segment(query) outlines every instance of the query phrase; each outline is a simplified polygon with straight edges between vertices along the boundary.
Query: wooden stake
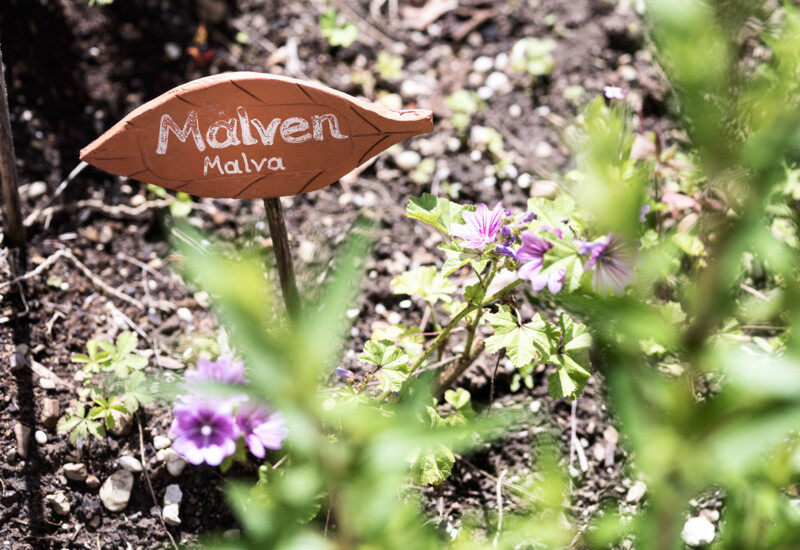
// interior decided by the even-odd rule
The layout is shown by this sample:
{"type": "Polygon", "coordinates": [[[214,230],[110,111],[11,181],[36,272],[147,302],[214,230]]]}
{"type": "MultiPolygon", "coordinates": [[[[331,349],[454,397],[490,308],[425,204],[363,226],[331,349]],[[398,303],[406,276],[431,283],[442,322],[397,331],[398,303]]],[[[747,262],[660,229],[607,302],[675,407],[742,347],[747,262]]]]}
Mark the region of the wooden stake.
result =
{"type": "Polygon", "coordinates": [[[268,223],[273,244],[273,249],[276,259],[283,297],[289,317],[295,320],[299,313],[300,303],[293,266],[290,247],[280,198],[265,198],[264,202],[268,223]]]}
{"type": "Polygon", "coordinates": [[[24,248],[26,244],[25,234],[21,212],[13,143],[11,130],[4,71],[2,61],[2,54],[0,50],[0,184],[2,188],[2,193],[6,216],[6,234],[8,238],[8,243],[11,247],[24,248]]]}

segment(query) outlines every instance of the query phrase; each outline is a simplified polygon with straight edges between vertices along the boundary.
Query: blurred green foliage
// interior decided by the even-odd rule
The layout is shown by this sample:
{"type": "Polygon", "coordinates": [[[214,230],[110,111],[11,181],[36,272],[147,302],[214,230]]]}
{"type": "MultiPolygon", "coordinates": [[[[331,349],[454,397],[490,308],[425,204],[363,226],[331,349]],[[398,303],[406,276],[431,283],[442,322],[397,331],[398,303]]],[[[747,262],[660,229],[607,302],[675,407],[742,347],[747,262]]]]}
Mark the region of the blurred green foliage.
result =
{"type": "MultiPolygon", "coordinates": [[[[559,306],[583,322],[567,326],[562,317],[564,377],[556,375],[555,384],[580,385],[581,374],[569,361],[583,369],[587,347],[593,370],[600,371],[636,475],[647,481],[646,505],[632,518],[610,508],[578,529],[568,511],[573,485],[560,461],[557,446],[546,434],[536,439],[536,475],[510,485],[498,472],[498,491],[514,496],[515,510],[465,514],[463,527],[445,536],[424,519],[408,474],[423,482],[442,478],[460,453],[501,433],[509,418],[475,418],[462,393],[444,396],[455,413],[444,416],[431,404],[430,379],[401,373],[404,399],[370,399],[360,392],[328,392],[323,384],[341,351],[345,312],[353,301],[362,264],[370,252],[364,226],[357,226],[318,300],[307,304],[299,320],[284,319],[256,257],[232,257],[185,247],[187,273],[216,299],[232,339],[250,367],[251,390],[283,412],[292,433],[286,461],[262,467],[259,484],[232,484],[228,495],[245,534],[240,541],[217,541],[214,548],[375,548],[610,548],[630,539],[636,549],[681,549],[681,531],[692,499],[709,491],[720,491],[724,503],[715,549],[795,549],[800,547],[800,515],[796,508],[800,474],[800,346],[799,339],[797,165],[800,142],[798,98],[800,67],[800,15],[789,4],[770,11],[766,2],[723,0],[653,0],[647,3],[647,19],[656,56],[672,85],[676,116],[688,138],[675,149],[657,148],[651,160],[633,158],[633,111],[624,104],[590,103],[575,136],[577,171],[571,175],[571,195],[591,215],[567,222],[620,233],[640,243],[637,281],[624,297],[603,299],[581,292],[559,295],[559,306]],[[695,208],[676,208],[663,193],[668,179],[695,208]],[[750,44],[762,44],[769,54],[754,61],[750,44]],[[653,208],[644,225],[637,221],[643,204],[653,208]]],[[[413,200],[408,215],[448,230],[458,207],[429,195],[413,200]]],[[[378,338],[361,358],[375,365],[407,367],[409,350],[378,338]]],[[[422,270],[395,283],[434,301],[442,282],[422,270]]],[[[469,118],[479,105],[464,93],[449,106],[469,118]]],[[[500,326],[504,309],[490,317],[500,326]]]]}

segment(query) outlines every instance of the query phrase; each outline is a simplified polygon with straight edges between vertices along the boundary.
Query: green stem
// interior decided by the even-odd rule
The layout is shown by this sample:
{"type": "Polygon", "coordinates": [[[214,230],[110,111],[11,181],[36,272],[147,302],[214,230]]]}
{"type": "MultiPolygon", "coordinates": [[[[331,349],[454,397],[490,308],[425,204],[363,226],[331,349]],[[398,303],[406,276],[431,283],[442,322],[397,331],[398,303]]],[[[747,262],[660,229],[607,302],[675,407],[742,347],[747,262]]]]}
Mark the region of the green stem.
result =
{"type": "Polygon", "coordinates": [[[426,349],[423,353],[411,367],[410,373],[415,372],[422,364],[448,336],[458,323],[468,315],[479,308],[484,308],[501,297],[506,293],[522,283],[523,279],[520,279],[508,285],[493,295],[486,299],[479,305],[470,304],[452,319],[449,323],[426,349]]]}

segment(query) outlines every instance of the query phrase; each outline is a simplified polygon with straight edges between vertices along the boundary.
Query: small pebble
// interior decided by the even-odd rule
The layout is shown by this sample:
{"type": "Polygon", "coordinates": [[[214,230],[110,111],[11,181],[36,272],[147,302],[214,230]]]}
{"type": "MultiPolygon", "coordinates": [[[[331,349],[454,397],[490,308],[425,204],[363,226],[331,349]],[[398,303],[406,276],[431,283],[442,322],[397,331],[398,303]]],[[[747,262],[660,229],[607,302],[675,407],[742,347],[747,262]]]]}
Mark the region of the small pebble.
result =
{"type": "Polygon", "coordinates": [[[180,476],[184,470],[187,464],[186,460],[171,449],[167,449],[167,455],[165,459],[167,469],[169,474],[174,477],[180,476]]]}
{"type": "Polygon", "coordinates": [[[17,444],[17,453],[23,458],[27,458],[28,454],[30,439],[31,429],[21,423],[17,422],[14,427],[14,431],[17,444]]]}
{"type": "Polygon", "coordinates": [[[71,509],[69,500],[63,492],[57,492],[57,493],[48,495],[45,497],[46,501],[50,504],[56,514],[61,515],[68,515],[71,509]]]}
{"type": "Polygon", "coordinates": [[[43,445],[48,442],[48,438],[46,433],[40,430],[36,430],[34,434],[34,437],[38,444],[43,445]]]}
{"type": "Polygon", "coordinates": [[[485,56],[480,56],[474,60],[472,68],[475,72],[481,73],[485,73],[490,71],[494,67],[495,61],[491,57],[485,56]]]}
{"type": "Polygon", "coordinates": [[[93,475],[88,475],[86,478],[86,485],[91,489],[95,489],[99,487],[100,483],[99,478],[93,475]]]}
{"type": "Polygon", "coordinates": [[[519,118],[522,114],[522,109],[520,105],[516,104],[511,104],[513,105],[509,106],[508,111],[509,115],[513,118],[519,118]]]}
{"type": "Polygon", "coordinates": [[[627,493],[626,497],[626,501],[633,503],[638,502],[644,497],[647,488],[645,483],[641,481],[636,481],[630,488],[627,493]]]}
{"type": "Polygon", "coordinates": [[[124,510],[127,506],[130,499],[134,481],[133,474],[126,470],[118,470],[109,477],[103,484],[100,489],[99,495],[103,504],[109,511],[116,512],[124,510]]]}
{"type": "Polygon", "coordinates": [[[394,155],[394,161],[398,168],[406,172],[411,171],[419,165],[421,161],[421,156],[418,152],[410,150],[404,150],[394,155]]]}
{"type": "Polygon", "coordinates": [[[714,540],[715,534],[715,527],[707,518],[700,516],[688,519],[684,525],[681,535],[685,543],[692,547],[701,547],[709,544],[714,540]]]}
{"type": "Polygon", "coordinates": [[[173,61],[180,59],[183,53],[179,45],[173,42],[168,42],[164,44],[164,54],[168,60],[173,61]]]}
{"type": "Polygon", "coordinates": [[[56,386],[54,381],[48,378],[40,378],[39,382],[39,386],[44,389],[46,390],[50,390],[55,389],[56,386]]]}
{"type": "Polygon", "coordinates": [[[176,313],[179,319],[187,323],[191,323],[193,320],[193,314],[187,307],[182,307],[177,309],[176,313]]]}
{"type": "Polygon", "coordinates": [[[131,455],[124,455],[119,457],[118,462],[120,467],[124,468],[124,469],[133,473],[138,473],[142,472],[143,468],[142,463],[138,459],[131,455]]]}
{"type": "Polygon", "coordinates": [[[512,88],[509,77],[504,73],[497,71],[495,71],[488,76],[485,83],[485,86],[498,93],[504,94],[510,92],[512,88]]]}
{"type": "Polygon", "coordinates": [[[67,463],[63,465],[62,470],[65,477],[70,480],[83,482],[82,481],[86,480],[88,485],[88,474],[86,466],[82,463],[67,463]]]}
{"type": "Polygon", "coordinates": [[[162,435],[156,435],[153,439],[154,448],[158,450],[165,449],[171,446],[172,442],[170,438],[162,435]]]}

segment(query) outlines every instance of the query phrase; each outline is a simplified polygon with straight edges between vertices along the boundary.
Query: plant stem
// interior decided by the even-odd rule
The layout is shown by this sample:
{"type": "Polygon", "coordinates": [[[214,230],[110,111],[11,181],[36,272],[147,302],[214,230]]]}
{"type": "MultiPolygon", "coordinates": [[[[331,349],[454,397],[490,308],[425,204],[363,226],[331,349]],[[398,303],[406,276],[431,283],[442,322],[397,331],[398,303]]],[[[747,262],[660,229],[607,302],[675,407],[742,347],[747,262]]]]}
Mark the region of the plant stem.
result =
{"type": "Polygon", "coordinates": [[[410,373],[415,372],[446,338],[459,322],[472,312],[480,308],[484,308],[501,297],[506,293],[522,283],[523,279],[519,279],[511,283],[493,295],[486,299],[479,305],[470,304],[453,318],[450,322],[440,333],[411,367],[410,373]]]}

